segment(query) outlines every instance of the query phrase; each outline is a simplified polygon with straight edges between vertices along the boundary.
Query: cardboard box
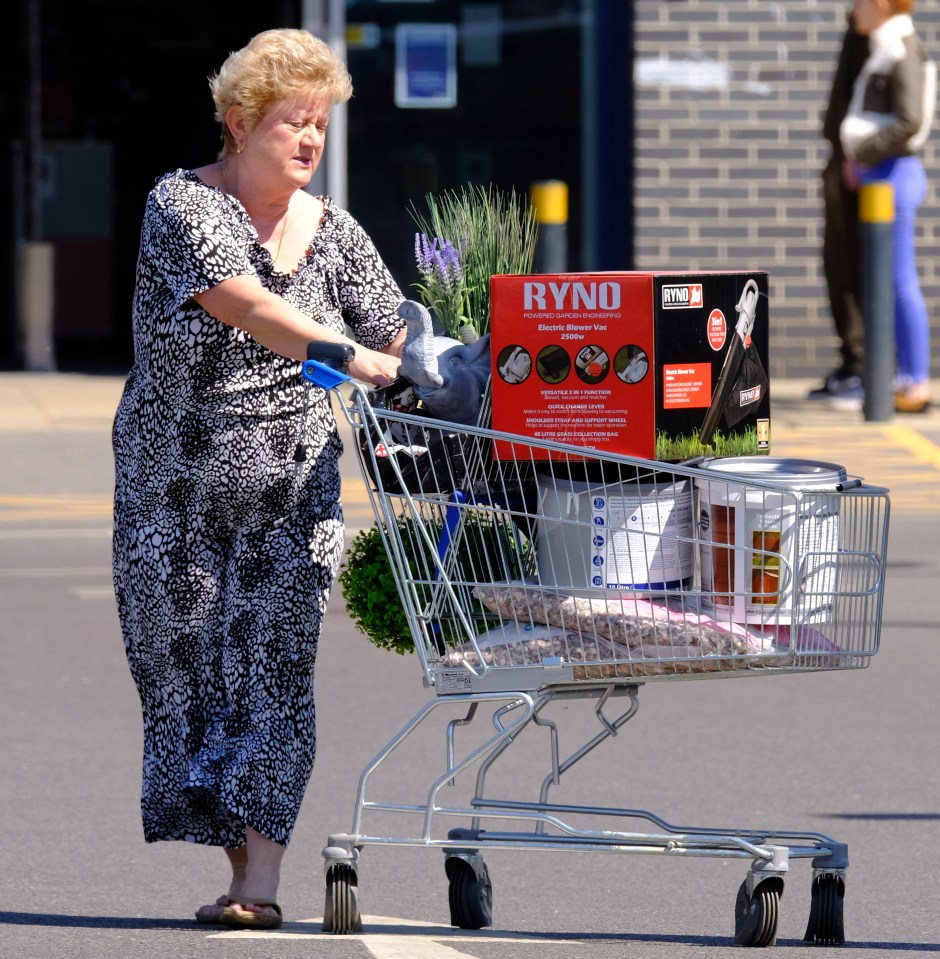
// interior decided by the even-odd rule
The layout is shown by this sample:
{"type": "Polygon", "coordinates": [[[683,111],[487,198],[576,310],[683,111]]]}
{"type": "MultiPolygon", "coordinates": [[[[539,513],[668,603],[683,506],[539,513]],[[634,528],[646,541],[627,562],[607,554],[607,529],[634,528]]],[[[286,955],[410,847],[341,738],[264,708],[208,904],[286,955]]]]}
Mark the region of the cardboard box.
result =
{"type": "MultiPolygon", "coordinates": [[[[492,276],[491,285],[492,423],[494,430],[653,460],[677,462],[699,455],[751,455],[770,451],[770,407],[768,369],[769,314],[767,273],[762,271],[693,273],[637,272],[492,276]]],[[[497,455],[508,455],[509,444],[497,443],[497,455]]]]}

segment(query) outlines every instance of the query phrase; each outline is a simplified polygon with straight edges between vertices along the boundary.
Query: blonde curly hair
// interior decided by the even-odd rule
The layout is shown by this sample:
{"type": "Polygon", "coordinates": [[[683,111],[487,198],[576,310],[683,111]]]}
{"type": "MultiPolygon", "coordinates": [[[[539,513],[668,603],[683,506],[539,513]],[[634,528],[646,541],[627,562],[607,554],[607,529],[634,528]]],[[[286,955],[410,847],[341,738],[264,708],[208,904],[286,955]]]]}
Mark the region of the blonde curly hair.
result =
{"type": "Polygon", "coordinates": [[[349,99],[353,93],[352,83],[346,67],[329,45],[306,30],[296,29],[273,29],[256,34],[245,47],[230,54],[218,72],[208,79],[215,106],[215,118],[222,128],[222,147],[218,157],[220,161],[236,151],[236,143],[226,121],[226,114],[232,106],[239,108],[247,127],[253,128],[273,104],[300,92],[328,101],[330,108],[349,99]]]}

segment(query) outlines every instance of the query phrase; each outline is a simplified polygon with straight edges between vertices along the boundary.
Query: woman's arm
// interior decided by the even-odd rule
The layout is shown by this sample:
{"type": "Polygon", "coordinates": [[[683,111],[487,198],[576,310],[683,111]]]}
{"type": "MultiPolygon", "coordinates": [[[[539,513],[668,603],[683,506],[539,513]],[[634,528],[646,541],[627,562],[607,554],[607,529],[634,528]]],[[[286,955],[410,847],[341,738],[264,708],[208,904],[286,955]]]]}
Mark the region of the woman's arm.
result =
{"type": "Polygon", "coordinates": [[[356,355],[350,365],[349,374],[363,381],[383,385],[397,376],[398,358],[404,337],[403,332],[381,352],[369,349],[309,318],[278,295],[265,289],[259,280],[252,276],[236,276],[224,280],[193,297],[198,304],[221,323],[244,330],[265,347],[280,355],[299,360],[306,360],[308,343],[315,341],[347,344],[355,347],[356,355]]]}
{"type": "Polygon", "coordinates": [[[400,357],[407,333],[407,329],[403,327],[398,333],[393,341],[380,351],[394,357],[400,357]]]}

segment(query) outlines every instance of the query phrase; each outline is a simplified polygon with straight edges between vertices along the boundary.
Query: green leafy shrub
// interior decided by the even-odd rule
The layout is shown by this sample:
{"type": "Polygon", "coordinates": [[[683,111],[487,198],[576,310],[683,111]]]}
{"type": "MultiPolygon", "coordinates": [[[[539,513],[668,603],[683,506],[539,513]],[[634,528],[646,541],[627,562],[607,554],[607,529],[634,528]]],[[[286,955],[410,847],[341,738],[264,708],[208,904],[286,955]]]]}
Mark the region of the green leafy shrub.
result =
{"type": "MultiPolygon", "coordinates": [[[[338,577],[347,611],[353,623],[376,647],[403,654],[414,652],[414,640],[400,596],[380,525],[376,522],[356,535],[346,552],[338,577]]],[[[456,552],[446,566],[450,579],[464,584],[522,577],[527,549],[506,525],[482,520],[476,513],[469,511],[462,516],[458,534],[456,552]]],[[[431,588],[419,582],[435,579],[435,560],[413,518],[398,517],[396,535],[409,563],[410,579],[419,581],[417,587],[418,597],[431,588]]],[[[445,622],[449,611],[445,608],[441,613],[444,642],[462,642],[466,638],[458,624],[445,622]]],[[[441,524],[422,520],[422,525],[436,544],[440,534],[441,524]]],[[[478,620],[480,632],[485,628],[482,606],[475,605],[470,616],[478,620]]]]}
{"type": "MultiPolygon", "coordinates": [[[[371,527],[360,531],[347,549],[338,577],[347,610],[354,625],[378,647],[402,654],[414,651],[414,643],[397,587],[379,523],[374,523],[371,527]]],[[[410,535],[402,538],[407,542],[413,541],[410,535]]],[[[399,523],[402,527],[406,521],[400,518],[399,523]]]]}

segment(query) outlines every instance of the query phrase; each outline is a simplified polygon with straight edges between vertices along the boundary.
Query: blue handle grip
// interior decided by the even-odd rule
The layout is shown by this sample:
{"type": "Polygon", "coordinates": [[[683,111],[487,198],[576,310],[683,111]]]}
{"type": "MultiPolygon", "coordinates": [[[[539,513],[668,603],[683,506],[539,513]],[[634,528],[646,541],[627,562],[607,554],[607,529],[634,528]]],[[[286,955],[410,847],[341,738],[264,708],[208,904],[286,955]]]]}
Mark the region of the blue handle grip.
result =
{"type": "Polygon", "coordinates": [[[333,389],[350,380],[350,376],[326,364],[316,360],[305,360],[302,367],[303,376],[309,381],[325,390],[333,389]]]}

